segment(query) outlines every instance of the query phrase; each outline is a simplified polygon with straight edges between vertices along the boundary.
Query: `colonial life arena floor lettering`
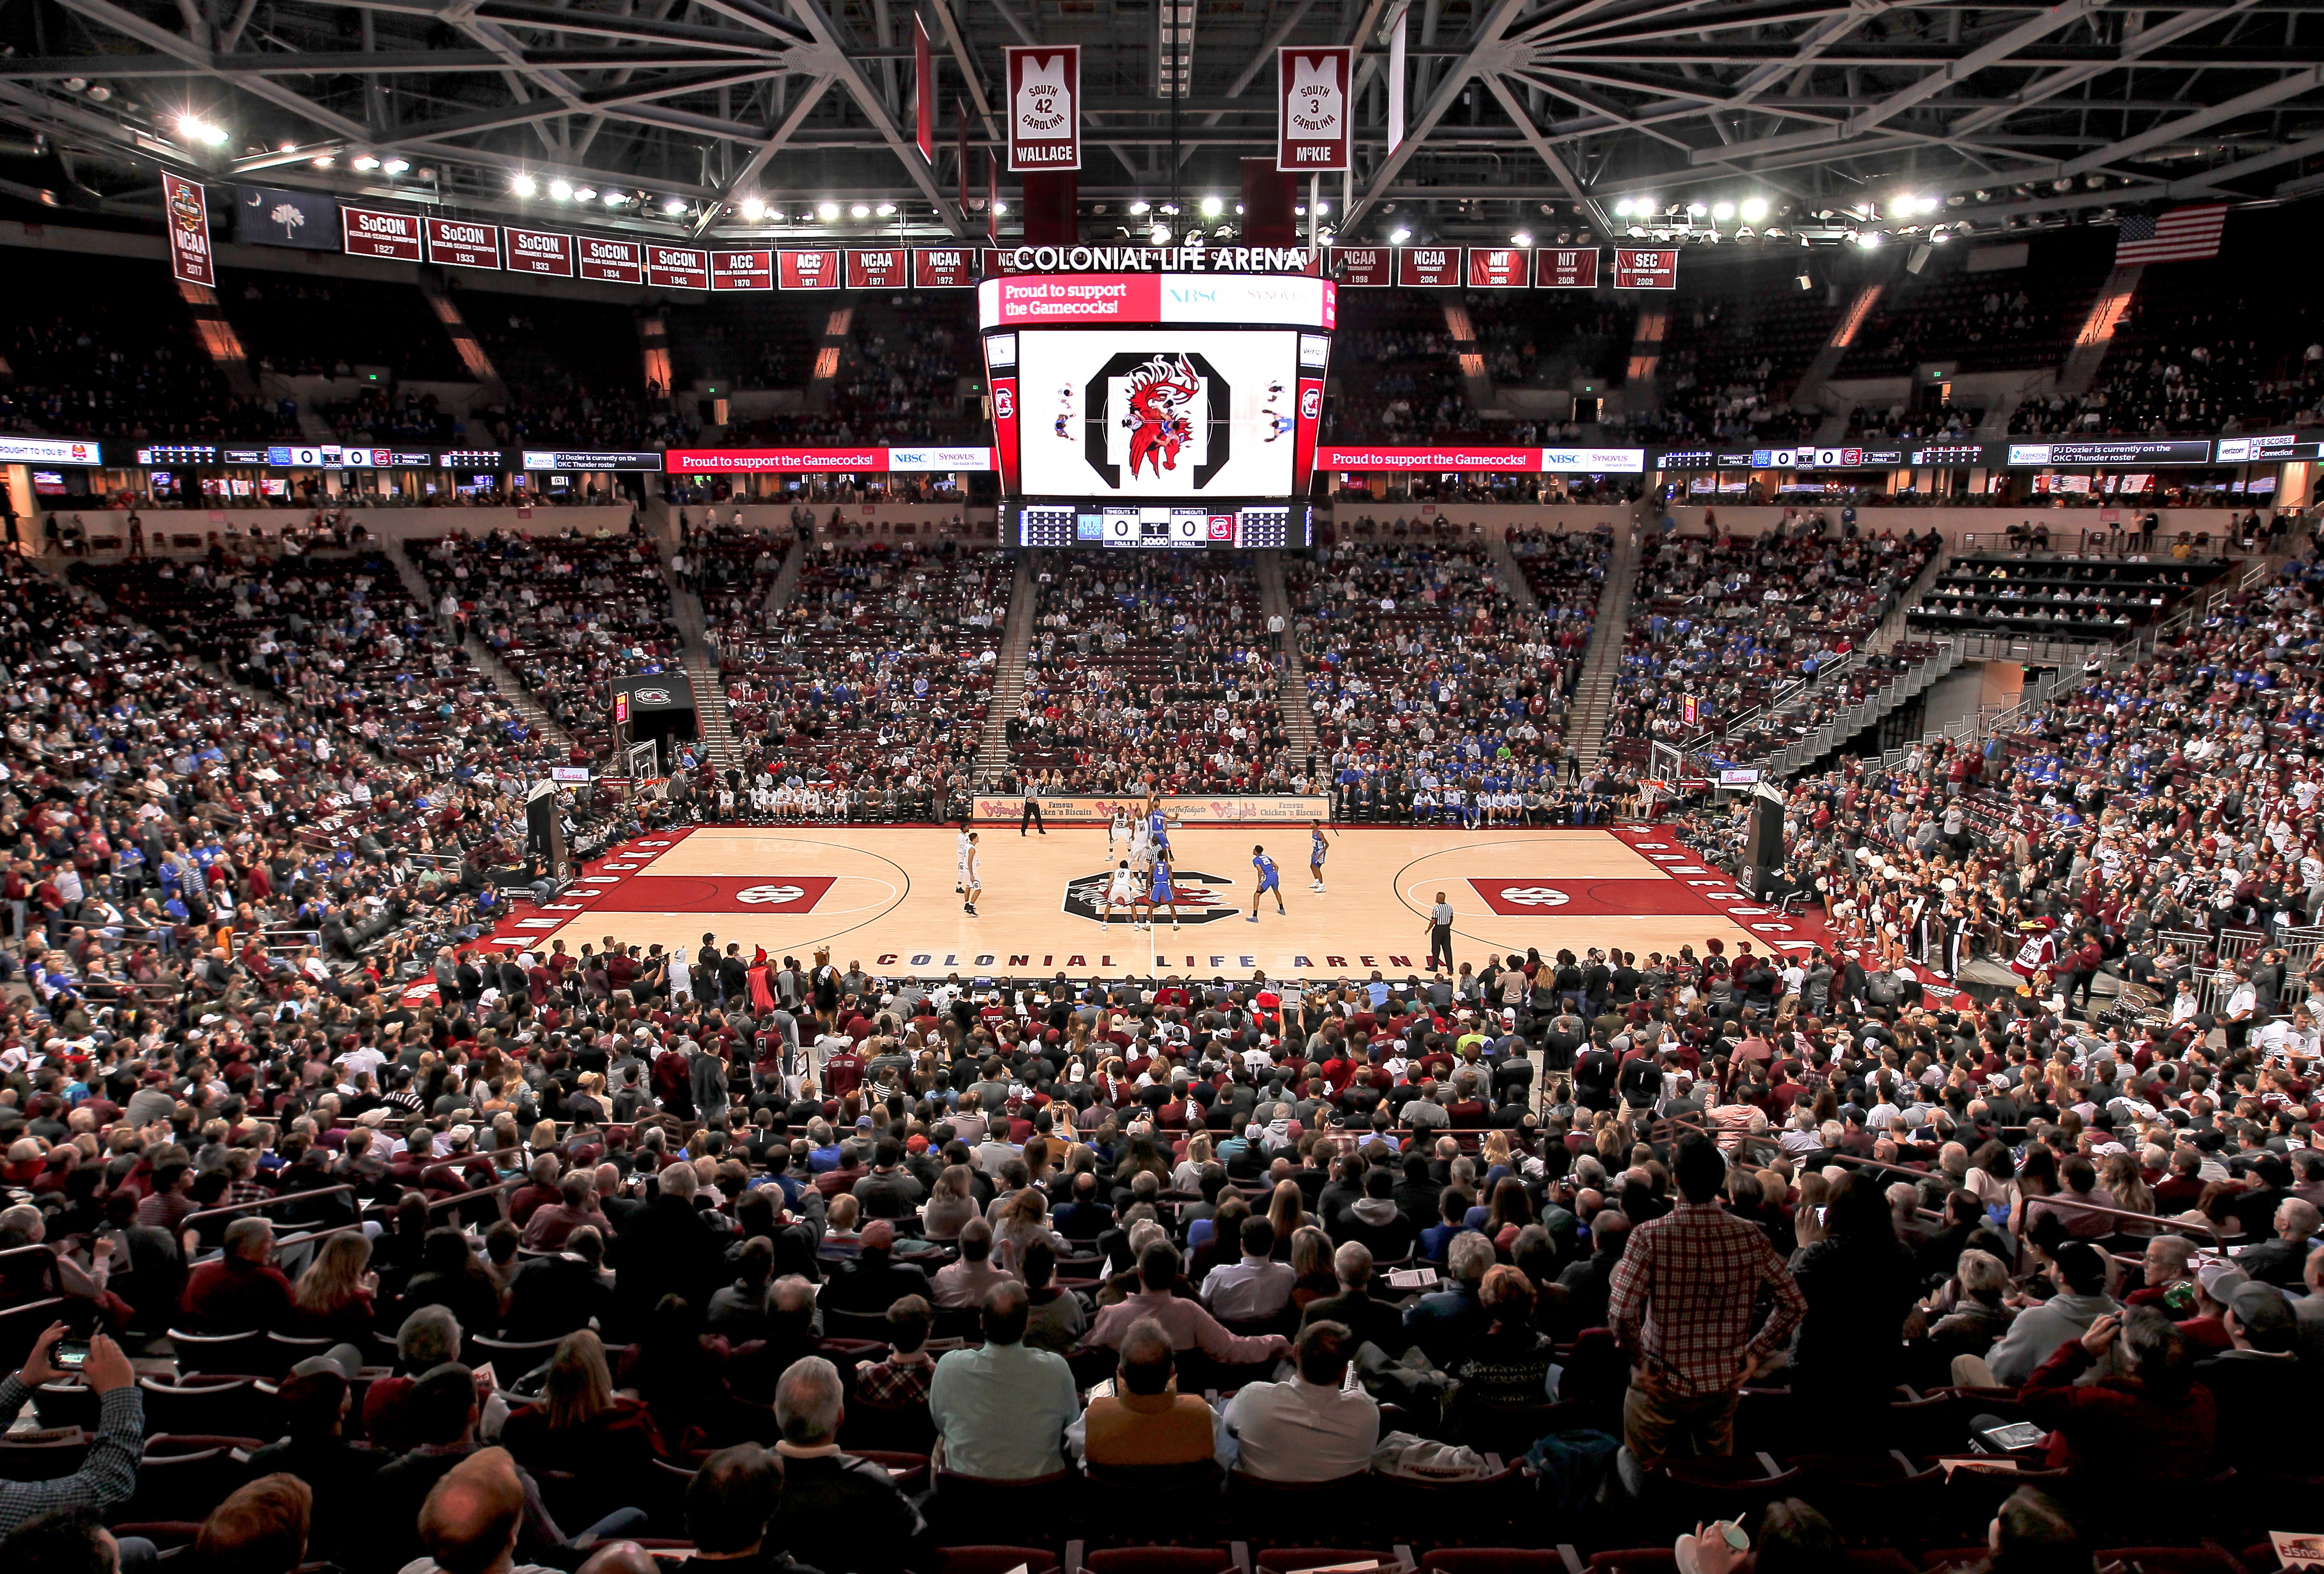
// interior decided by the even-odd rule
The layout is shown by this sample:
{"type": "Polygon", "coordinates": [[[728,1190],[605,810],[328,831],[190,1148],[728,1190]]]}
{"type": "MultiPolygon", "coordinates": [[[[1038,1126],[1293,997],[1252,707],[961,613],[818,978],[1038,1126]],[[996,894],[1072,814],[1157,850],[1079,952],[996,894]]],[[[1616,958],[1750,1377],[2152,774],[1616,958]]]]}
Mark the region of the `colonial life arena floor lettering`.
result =
{"type": "Polygon", "coordinates": [[[500,947],[601,942],[696,945],[703,934],[805,960],[824,945],[839,963],[919,976],[1072,972],[1286,978],[1423,971],[1428,960],[1427,913],[1440,890],[1455,911],[1454,959],[1480,963],[1487,953],[1615,946],[1644,955],[1715,939],[1779,951],[1808,951],[1828,935],[1817,916],[1785,916],[1749,901],[1722,875],[1652,826],[1553,830],[1333,829],[1323,895],[1310,891],[1305,827],[1179,827],[1172,834],[1182,921],[1139,930],[1119,908],[1110,927],[1101,921],[1108,844],[1103,828],[1071,827],[1020,838],[1014,826],[981,826],[983,890],[977,918],[965,915],[957,893],[955,827],[701,827],[646,836],[613,851],[547,909],[521,903],[490,943],[500,947]],[[1264,844],[1280,870],[1285,915],[1269,895],[1251,925],[1252,845],[1264,844]]]}

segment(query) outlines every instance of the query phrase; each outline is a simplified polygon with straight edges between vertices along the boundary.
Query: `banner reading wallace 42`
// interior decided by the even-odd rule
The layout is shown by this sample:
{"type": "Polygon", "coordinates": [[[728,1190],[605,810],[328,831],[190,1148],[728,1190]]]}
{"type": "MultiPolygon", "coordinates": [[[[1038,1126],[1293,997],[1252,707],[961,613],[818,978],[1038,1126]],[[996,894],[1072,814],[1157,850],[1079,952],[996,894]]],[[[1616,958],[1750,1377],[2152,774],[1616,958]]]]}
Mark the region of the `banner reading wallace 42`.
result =
{"type": "MultiPolygon", "coordinates": [[[[1323,796],[1164,796],[1161,806],[1173,822],[1194,825],[1265,824],[1299,824],[1330,818],[1330,801],[1323,796]]],[[[1146,805],[1142,796],[1074,795],[1039,797],[1044,821],[1063,824],[1105,824],[1118,809],[1142,814],[1146,805]]],[[[979,821],[1013,821],[1021,817],[1022,796],[986,794],[973,797],[973,816],[979,821]]]]}

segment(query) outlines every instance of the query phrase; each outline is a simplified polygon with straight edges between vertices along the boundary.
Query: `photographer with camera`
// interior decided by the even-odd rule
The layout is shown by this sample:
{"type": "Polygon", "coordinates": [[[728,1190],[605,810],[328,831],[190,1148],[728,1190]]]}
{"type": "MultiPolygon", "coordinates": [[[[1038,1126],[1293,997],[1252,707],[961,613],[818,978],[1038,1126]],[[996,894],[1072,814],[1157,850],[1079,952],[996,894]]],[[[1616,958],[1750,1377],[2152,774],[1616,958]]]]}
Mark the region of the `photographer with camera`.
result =
{"type": "Polygon", "coordinates": [[[128,1501],[134,1492],[143,1450],[142,1401],[128,1358],[113,1340],[99,1333],[82,1345],[65,1339],[65,1325],[58,1321],[43,1330],[20,1371],[0,1381],[0,1416],[14,1416],[42,1385],[61,1381],[77,1370],[88,1388],[99,1396],[99,1418],[80,1469],[60,1479],[27,1482],[0,1481],[0,1539],[31,1519],[51,1510],[77,1507],[106,1510],[128,1501]]]}

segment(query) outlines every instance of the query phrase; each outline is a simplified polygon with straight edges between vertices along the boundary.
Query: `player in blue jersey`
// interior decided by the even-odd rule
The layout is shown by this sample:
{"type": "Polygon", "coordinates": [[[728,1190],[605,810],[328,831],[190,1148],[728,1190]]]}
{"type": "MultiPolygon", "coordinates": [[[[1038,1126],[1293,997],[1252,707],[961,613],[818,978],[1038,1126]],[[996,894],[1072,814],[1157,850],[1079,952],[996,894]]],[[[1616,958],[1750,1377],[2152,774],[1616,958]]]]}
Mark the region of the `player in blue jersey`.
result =
{"type": "Polygon", "coordinates": [[[1328,850],[1328,838],[1320,820],[1311,820],[1311,890],[1321,895],[1325,890],[1323,870],[1328,850]]]}
{"type": "Polygon", "coordinates": [[[1270,891],[1277,895],[1279,914],[1288,916],[1283,902],[1279,881],[1279,870],[1274,861],[1265,854],[1263,846],[1255,845],[1252,863],[1258,873],[1257,888],[1254,894],[1253,910],[1247,921],[1255,923],[1259,921],[1259,911],[1262,897],[1270,891]]]}
{"type": "Polygon", "coordinates": [[[1149,857],[1157,859],[1168,856],[1171,851],[1168,840],[1168,821],[1158,795],[1151,795],[1148,799],[1147,820],[1147,840],[1149,857]]]}
{"type": "Polygon", "coordinates": [[[1133,920],[1138,907],[1143,906],[1147,914],[1145,927],[1151,929],[1162,907],[1168,907],[1174,929],[1180,926],[1171,872],[1167,855],[1157,856],[1145,888],[1133,906],[1133,920]]]}

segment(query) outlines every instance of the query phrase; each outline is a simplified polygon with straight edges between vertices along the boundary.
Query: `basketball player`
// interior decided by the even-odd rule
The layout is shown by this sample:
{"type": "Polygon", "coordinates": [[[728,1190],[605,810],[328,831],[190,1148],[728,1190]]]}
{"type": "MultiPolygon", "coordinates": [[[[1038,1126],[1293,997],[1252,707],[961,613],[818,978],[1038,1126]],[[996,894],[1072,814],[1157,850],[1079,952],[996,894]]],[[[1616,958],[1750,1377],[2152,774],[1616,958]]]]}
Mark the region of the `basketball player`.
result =
{"type": "Polygon", "coordinates": [[[964,821],[956,840],[956,893],[965,894],[973,836],[967,827],[967,822],[964,821]]]}
{"type": "Polygon", "coordinates": [[[1255,845],[1252,862],[1259,874],[1255,891],[1253,909],[1247,921],[1254,923],[1259,922],[1259,911],[1262,897],[1270,891],[1277,895],[1279,915],[1287,916],[1287,909],[1284,906],[1279,881],[1279,870],[1272,859],[1265,855],[1262,845],[1255,845]]]}
{"type": "Polygon", "coordinates": [[[1323,872],[1328,849],[1328,838],[1320,820],[1311,820],[1311,890],[1321,895],[1325,889],[1323,872]]]}
{"type": "Polygon", "coordinates": [[[1174,931],[1181,926],[1176,902],[1174,883],[1167,856],[1157,858],[1153,867],[1147,903],[1150,927],[1155,914],[1166,905],[1170,911],[1174,931]]]}
{"type": "Polygon", "coordinates": [[[1167,857],[1171,851],[1168,841],[1168,820],[1158,794],[1150,794],[1148,800],[1147,832],[1149,858],[1167,857]]]}
{"type": "Polygon", "coordinates": [[[1127,805],[1117,805],[1108,825],[1109,844],[1108,858],[1110,862],[1116,862],[1128,856],[1134,841],[1134,824],[1131,813],[1127,805]]]}
{"type": "Polygon", "coordinates": [[[981,851],[977,845],[977,833],[965,833],[966,848],[963,873],[964,902],[964,910],[968,916],[978,916],[975,903],[982,891],[981,870],[981,851]]]}
{"type": "Polygon", "coordinates": [[[1102,925],[1110,927],[1111,913],[1117,904],[1130,909],[1133,924],[1139,887],[1128,859],[1119,862],[1109,879],[1104,897],[1102,925]]]}

